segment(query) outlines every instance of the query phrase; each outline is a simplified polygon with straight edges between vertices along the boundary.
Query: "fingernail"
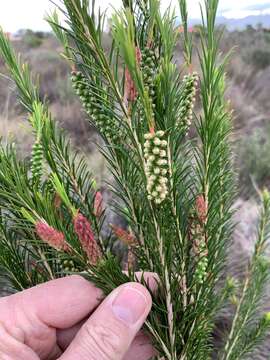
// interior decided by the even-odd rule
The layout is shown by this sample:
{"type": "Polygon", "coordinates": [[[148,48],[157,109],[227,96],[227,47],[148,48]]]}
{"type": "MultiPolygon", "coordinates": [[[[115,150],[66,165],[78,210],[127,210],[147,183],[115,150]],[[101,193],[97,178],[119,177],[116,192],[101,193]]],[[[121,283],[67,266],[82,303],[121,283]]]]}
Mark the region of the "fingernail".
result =
{"type": "Polygon", "coordinates": [[[130,325],[137,323],[143,315],[144,315],[148,305],[147,300],[145,296],[139,289],[130,287],[123,287],[118,294],[114,300],[112,304],[113,311],[116,317],[130,325]]]}

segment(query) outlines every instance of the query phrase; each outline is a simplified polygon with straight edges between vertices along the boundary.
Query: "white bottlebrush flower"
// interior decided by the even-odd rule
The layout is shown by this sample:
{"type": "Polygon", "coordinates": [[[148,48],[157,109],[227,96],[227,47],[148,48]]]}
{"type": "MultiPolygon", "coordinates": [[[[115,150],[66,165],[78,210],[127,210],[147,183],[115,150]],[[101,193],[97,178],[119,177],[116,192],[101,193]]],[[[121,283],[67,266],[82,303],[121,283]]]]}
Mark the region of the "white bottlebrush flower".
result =
{"type": "Polygon", "coordinates": [[[153,184],[151,183],[152,184],[148,183],[147,186],[147,190],[149,193],[152,189],[153,184]]]}
{"type": "Polygon", "coordinates": [[[160,150],[160,154],[159,152],[160,157],[167,157],[167,152],[164,150],[160,150]]]}
{"type": "Polygon", "coordinates": [[[161,145],[161,147],[164,147],[162,148],[167,147],[167,141],[166,140],[162,140],[161,145]]]}
{"type": "Polygon", "coordinates": [[[161,159],[157,161],[157,164],[161,166],[166,165],[168,164],[167,160],[163,159],[161,159]]]}
{"type": "Polygon", "coordinates": [[[146,149],[150,147],[150,141],[146,141],[144,144],[144,146],[146,149]]]}
{"type": "Polygon", "coordinates": [[[148,140],[153,139],[154,135],[153,133],[148,133],[144,135],[145,140],[148,140]]]}
{"type": "Polygon", "coordinates": [[[165,134],[165,132],[161,130],[156,132],[156,136],[160,138],[164,136],[165,134]]]}
{"type": "Polygon", "coordinates": [[[159,183],[163,184],[167,184],[168,183],[168,179],[164,177],[160,177],[159,179],[159,183]]]}
{"type": "Polygon", "coordinates": [[[164,138],[165,132],[161,130],[154,133],[145,134],[144,138],[146,139],[144,146],[144,154],[146,162],[145,168],[145,172],[147,177],[147,185],[148,199],[155,202],[157,204],[161,204],[166,198],[168,194],[168,179],[164,176],[168,174],[168,158],[166,149],[168,144],[164,138]]]}
{"type": "Polygon", "coordinates": [[[160,194],[160,199],[164,200],[165,199],[167,194],[164,192],[160,194]]]}
{"type": "Polygon", "coordinates": [[[154,155],[159,155],[160,151],[161,150],[157,147],[155,147],[155,149],[154,147],[152,151],[154,155]]]}
{"type": "Polygon", "coordinates": [[[168,171],[167,169],[162,169],[161,173],[162,175],[166,175],[168,171]]]}
{"type": "Polygon", "coordinates": [[[161,144],[161,140],[159,138],[155,138],[154,140],[154,144],[158,146],[161,144]]]}

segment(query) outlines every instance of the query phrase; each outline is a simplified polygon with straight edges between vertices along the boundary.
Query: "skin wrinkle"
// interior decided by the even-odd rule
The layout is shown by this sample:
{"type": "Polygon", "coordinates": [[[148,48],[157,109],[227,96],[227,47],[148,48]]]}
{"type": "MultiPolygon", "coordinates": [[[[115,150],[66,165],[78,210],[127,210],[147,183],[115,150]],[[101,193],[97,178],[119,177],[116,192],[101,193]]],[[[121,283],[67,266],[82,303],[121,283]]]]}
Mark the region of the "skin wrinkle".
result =
{"type": "MultiPolygon", "coordinates": [[[[6,305],[10,310],[6,312],[12,315],[9,317],[11,321],[5,321],[5,327],[9,333],[13,338],[17,338],[17,336],[14,332],[14,328],[20,329],[20,343],[24,344],[33,350],[41,359],[48,359],[48,356],[53,352],[59,356],[62,355],[56,341],[56,329],[49,326],[42,321],[37,314],[28,311],[28,299],[16,293],[17,296],[7,298],[6,305]]],[[[55,360],[55,356],[51,358],[55,360]]]]}
{"type": "Polygon", "coordinates": [[[19,297],[19,301],[20,303],[17,307],[17,313],[18,315],[17,320],[21,327],[25,329],[25,344],[34,350],[39,356],[42,359],[47,357],[53,349],[56,342],[56,330],[44,323],[36,313],[30,312],[27,310],[28,305],[27,298],[19,297]],[[48,350],[48,344],[51,344],[51,346],[48,350]]]}
{"type": "Polygon", "coordinates": [[[153,348],[153,347],[149,338],[144,332],[142,329],[138,334],[128,350],[126,354],[123,359],[124,360],[147,360],[152,359],[153,356],[157,354],[153,348]]]}
{"type": "Polygon", "coordinates": [[[57,341],[58,345],[62,351],[64,351],[68,348],[69,344],[73,341],[78,332],[84,324],[88,319],[89,318],[86,318],[84,319],[72,327],[68,329],[61,330],[57,330],[57,341]]]}
{"type": "MultiPolygon", "coordinates": [[[[35,351],[39,358],[48,360],[60,357],[62,353],[61,348],[57,345],[56,328],[50,326],[47,320],[49,313],[55,313],[55,306],[54,299],[49,299],[49,301],[38,304],[34,303],[36,299],[41,302],[48,296],[48,291],[50,294],[62,292],[58,288],[58,282],[46,283],[46,287],[41,286],[31,289],[32,294],[26,291],[16,294],[13,296],[1,299],[0,301],[0,313],[11,336],[18,340],[22,345],[25,344],[35,351]],[[19,336],[16,329],[21,328],[19,336]],[[46,306],[46,312],[43,311],[46,306]],[[5,308],[2,315],[1,312],[5,308]]],[[[66,298],[70,297],[64,295],[67,294],[77,293],[76,288],[83,288],[86,290],[78,292],[81,296],[73,298],[73,303],[67,305],[59,310],[53,320],[57,323],[59,319],[67,319],[67,314],[78,313],[78,308],[83,312],[93,303],[91,314],[98,305],[98,301],[97,297],[101,295],[101,291],[96,289],[82,278],[75,275],[71,280],[71,289],[66,287],[65,294],[60,294],[66,298]]]]}
{"type": "MultiPolygon", "coordinates": [[[[78,309],[81,303],[86,301],[90,299],[87,297],[84,298],[86,299],[82,298],[81,300],[78,300],[78,302],[68,306],[63,309],[63,311],[60,311],[58,312],[59,316],[60,317],[67,314],[67,308],[69,312],[71,312],[75,309],[76,310],[78,309]]],[[[101,300],[100,301],[93,309],[89,314],[89,316],[93,313],[100,304],[101,300]]],[[[45,323],[43,320],[42,321],[45,323]]]]}
{"type": "MultiPolygon", "coordinates": [[[[110,360],[119,354],[119,358],[123,356],[123,351],[127,350],[132,339],[129,335],[125,324],[116,319],[105,322],[111,317],[111,310],[105,305],[105,309],[94,312],[99,305],[100,290],[96,289],[85,280],[78,276],[53,281],[5,298],[0,299],[0,317],[2,326],[0,322],[0,360],[53,360],[65,358],[66,354],[62,354],[67,347],[67,358],[82,360],[110,360]],[[69,346],[78,331],[84,330],[81,335],[69,346]],[[108,314],[105,310],[107,307],[108,314]],[[88,321],[87,325],[83,324],[88,321]],[[88,320],[90,315],[90,323],[88,320]]],[[[152,352],[150,343],[138,336],[131,346],[131,356],[122,358],[128,360],[149,360],[152,352]]],[[[108,304],[112,301],[108,297],[108,304]]]]}
{"type": "MultiPolygon", "coordinates": [[[[148,335],[141,330],[137,335],[132,344],[128,352],[124,358],[124,360],[139,360],[141,359],[146,360],[146,357],[150,359],[155,353],[152,346],[148,335]],[[135,348],[135,354],[136,355],[132,354],[135,348]]],[[[73,327],[69,329],[57,332],[57,341],[59,346],[63,352],[68,348],[69,344],[73,341],[75,337],[82,327],[87,320],[88,319],[84,319],[84,320],[77,324],[73,327]]]]}
{"type": "Polygon", "coordinates": [[[4,323],[0,323],[0,359],[3,360],[20,360],[24,359],[31,360],[40,360],[37,356],[30,348],[14,338],[6,327],[4,323]]]}
{"type": "Polygon", "coordinates": [[[116,323],[113,328],[102,325],[98,323],[93,323],[89,324],[85,324],[83,327],[83,331],[87,334],[81,338],[81,345],[84,350],[85,348],[85,353],[88,354],[92,352],[100,357],[97,357],[101,360],[110,360],[112,359],[111,355],[115,356],[117,349],[121,348],[121,339],[119,334],[122,334],[122,329],[117,329],[116,323]]]}
{"type": "MultiPolygon", "coordinates": [[[[67,314],[69,314],[69,321],[71,321],[72,310],[77,306],[76,311],[76,315],[79,308],[83,315],[87,307],[87,314],[89,314],[89,310],[90,308],[92,313],[100,303],[100,299],[102,296],[102,292],[91,284],[81,277],[76,275],[71,277],[75,283],[76,287],[73,284],[72,291],[69,292],[65,291],[65,297],[68,298],[72,297],[72,304],[68,304],[63,308],[59,308],[58,311],[57,316],[54,316],[54,319],[50,319],[50,325],[58,327],[59,329],[63,329],[72,325],[66,324],[67,314]],[[85,288],[86,283],[88,288],[82,293],[80,290],[80,297],[76,296],[76,292],[76,288],[85,288]],[[65,323],[62,325],[60,321],[65,323]]],[[[47,308],[46,306],[46,311],[50,312],[55,314],[54,302],[52,300],[47,308]]],[[[53,293],[55,287],[57,292],[57,284],[55,283],[50,285],[49,291],[53,293]]],[[[44,324],[49,322],[45,319],[42,312],[40,312],[40,318],[44,324]]],[[[48,289],[44,295],[46,297],[48,289]]],[[[65,302],[63,299],[61,303],[65,302]]],[[[63,296],[60,293],[59,296],[63,296]]]]}

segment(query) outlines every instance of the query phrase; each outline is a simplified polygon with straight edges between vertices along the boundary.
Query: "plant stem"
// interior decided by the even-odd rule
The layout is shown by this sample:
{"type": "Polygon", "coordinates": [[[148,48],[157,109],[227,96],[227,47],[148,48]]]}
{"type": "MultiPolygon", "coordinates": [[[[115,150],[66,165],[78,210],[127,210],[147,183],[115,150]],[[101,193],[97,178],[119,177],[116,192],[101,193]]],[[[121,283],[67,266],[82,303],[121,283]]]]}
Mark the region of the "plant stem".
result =
{"type": "Polygon", "coordinates": [[[181,231],[180,226],[179,218],[177,214],[177,210],[176,205],[175,198],[172,192],[173,188],[173,178],[172,159],[170,145],[170,138],[168,138],[168,149],[167,147],[168,157],[169,174],[171,189],[171,194],[172,212],[176,223],[177,235],[180,243],[182,247],[181,272],[181,278],[180,280],[182,285],[180,291],[182,292],[183,300],[183,309],[185,310],[187,306],[187,297],[186,276],[186,266],[184,252],[185,246],[181,231]]]}
{"type": "MultiPolygon", "coordinates": [[[[222,360],[228,360],[229,358],[239,337],[239,332],[241,329],[235,332],[236,325],[240,315],[241,307],[243,303],[246,293],[249,283],[250,278],[248,276],[245,282],[243,290],[242,295],[239,301],[235,315],[233,321],[230,333],[224,349],[224,354],[222,358],[222,360]]],[[[245,322],[246,316],[243,321],[243,325],[245,322]]]]}
{"type": "MultiPolygon", "coordinates": [[[[157,238],[159,246],[158,247],[161,263],[164,270],[165,280],[166,301],[167,313],[168,326],[169,330],[169,334],[171,349],[172,360],[177,360],[175,346],[174,320],[173,306],[172,301],[171,289],[168,269],[165,258],[164,249],[164,243],[162,235],[161,237],[161,232],[155,216],[153,211],[153,217],[155,228],[157,238]]],[[[152,212],[153,210],[152,206],[151,204],[152,212]]]]}

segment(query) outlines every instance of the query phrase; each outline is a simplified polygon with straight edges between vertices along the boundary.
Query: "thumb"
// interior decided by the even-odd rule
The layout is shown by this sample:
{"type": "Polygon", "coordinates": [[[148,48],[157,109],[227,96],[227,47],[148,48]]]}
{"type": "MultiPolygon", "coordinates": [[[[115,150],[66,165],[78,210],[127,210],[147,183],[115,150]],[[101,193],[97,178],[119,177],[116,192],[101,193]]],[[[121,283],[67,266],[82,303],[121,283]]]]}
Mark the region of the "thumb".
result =
{"type": "Polygon", "coordinates": [[[77,334],[74,340],[60,359],[65,360],[121,360],[127,351],[136,335],[142,326],[151,308],[152,302],[150,294],[145,287],[137,283],[129,283],[121,286],[113,291],[103,302],[92,315],[77,334]]]}

